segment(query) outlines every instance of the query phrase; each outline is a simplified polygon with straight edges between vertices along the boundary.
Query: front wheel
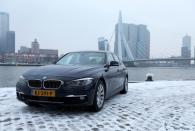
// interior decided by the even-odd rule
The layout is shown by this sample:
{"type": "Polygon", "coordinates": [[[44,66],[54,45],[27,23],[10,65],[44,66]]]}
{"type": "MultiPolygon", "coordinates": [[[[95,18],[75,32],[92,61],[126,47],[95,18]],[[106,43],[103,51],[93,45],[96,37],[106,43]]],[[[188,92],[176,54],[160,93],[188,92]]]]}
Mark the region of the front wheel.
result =
{"type": "Polygon", "coordinates": [[[124,82],[123,89],[120,93],[122,94],[126,94],[128,91],[128,78],[126,77],[124,82]]]}
{"type": "Polygon", "coordinates": [[[92,106],[92,110],[96,112],[100,111],[103,107],[105,99],[105,86],[103,82],[101,81],[99,81],[96,88],[95,93],[93,104],[92,106]]]}

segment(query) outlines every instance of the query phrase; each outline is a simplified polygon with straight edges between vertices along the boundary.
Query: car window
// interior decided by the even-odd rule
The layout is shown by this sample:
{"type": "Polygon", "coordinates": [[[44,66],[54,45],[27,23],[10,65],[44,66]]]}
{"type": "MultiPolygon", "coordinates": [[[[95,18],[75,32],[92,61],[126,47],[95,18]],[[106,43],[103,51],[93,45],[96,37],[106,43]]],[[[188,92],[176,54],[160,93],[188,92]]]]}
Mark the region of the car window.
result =
{"type": "Polygon", "coordinates": [[[56,64],[65,65],[76,65],[74,64],[79,65],[101,65],[105,64],[105,53],[88,52],[76,52],[74,53],[70,53],[66,55],[57,62],[56,64]]]}
{"type": "Polygon", "coordinates": [[[114,61],[114,59],[112,55],[112,54],[109,53],[107,56],[107,61],[109,62],[114,61]]]}
{"type": "Polygon", "coordinates": [[[113,53],[114,60],[120,63],[120,61],[118,57],[114,54],[113,53]]]}

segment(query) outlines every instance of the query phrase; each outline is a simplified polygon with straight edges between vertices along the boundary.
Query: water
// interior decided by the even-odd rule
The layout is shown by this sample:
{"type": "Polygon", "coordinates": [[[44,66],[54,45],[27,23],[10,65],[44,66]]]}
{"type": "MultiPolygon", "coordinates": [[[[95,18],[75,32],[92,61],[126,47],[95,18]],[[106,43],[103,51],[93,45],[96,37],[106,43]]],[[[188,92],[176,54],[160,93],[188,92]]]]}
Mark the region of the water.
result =
{"type": "Polygon", "coordinates": [[[0,66],[0,87],[15,87],[16,83],[16,82],[21,74],[22,74],[26,71],[33,68],[37,68],[36,67],[22,66],[0,66]]]}
{"type": "Polygon", "coordinates": [[[195,80],[195,68],[191,67],[143,67],[138,67],[134,68],[128,68],[129,78],[130,81],[144,81],[146,79],[146,75],[149,73],[152,73],[154,75],[153,78],[155,80],[195,80]]]}
{"type": "MultiPolygon", "coordinates": [[[[147,73],[151,73],[155,75],[153,76],[154,80],[195,80],[195,68],[185,68],[177,67],[179,68],[173,67],[151,67],[137,68],[132,67],[134,68],[128,68],[129,72],[129,81],[143,81],[146,79],[146,75],[147,73]]],[[[37,68],[38,67],[20,66],[0,66],[0,87],[15,87],[16,82],[21,74],[28,70],[33,68],[37,68]]]]}

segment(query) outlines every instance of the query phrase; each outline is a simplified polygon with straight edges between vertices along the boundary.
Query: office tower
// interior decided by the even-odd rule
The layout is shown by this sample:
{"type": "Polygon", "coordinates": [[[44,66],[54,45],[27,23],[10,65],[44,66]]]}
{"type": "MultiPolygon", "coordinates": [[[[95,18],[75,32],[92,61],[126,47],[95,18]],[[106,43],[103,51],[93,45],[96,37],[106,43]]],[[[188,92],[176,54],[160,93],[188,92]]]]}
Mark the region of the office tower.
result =
{"type": "Polygon", "coordinates": [[[99,37],[101,38],[98,38],[98,46],[99,50],[108,51],[109,51],[109,47],[110,49],[109,45],[108,40],[103,37],[99,37]]]}
{"type": "Polygon", "coordinates": [[[148,30],[146,25],[139,25],[137,26],[138,30],[138,37],[136,47],[136,59],[149,59],[150,57],[150,32],[148,30]]]}
{"type": "Polygon", "coordinates": [[[187,35],[186,34],[183,38],[182,42],[181,53],[181,57],[186,58],[191,58],[191,37],[187,35]]]}
{"type": "Polygon", "coordinates": [[[8,31],[7,34],[7,53],[15,53],[15,32],[13,31],[8,31]]]}
{"type": "MultiPolygon", "coordinates": [[[[194,59],[195,57],[195,46],[194,48],[194,59]]],[[[194,62],[194,64],[195,64],[195,63],[194,62]]]]}
{"type": "Polygon", "coordinates": [[[122,17],[120,13],[119,15],[119,22],[116,24],[115,29],[115,42],[114,51],[119,57],[121,59],[124,61],[128,61],[136,59],[149,59],[150,57],[150,33],[146,25],[138,25],[132,24],[122,23],[122,17]]]}
{"type": "Polygon", "coordinates": [[[9,30],[9,14],[8,14],[4,12],[0,12],[0,54],[7,53],[7,33],[9,30]]]}

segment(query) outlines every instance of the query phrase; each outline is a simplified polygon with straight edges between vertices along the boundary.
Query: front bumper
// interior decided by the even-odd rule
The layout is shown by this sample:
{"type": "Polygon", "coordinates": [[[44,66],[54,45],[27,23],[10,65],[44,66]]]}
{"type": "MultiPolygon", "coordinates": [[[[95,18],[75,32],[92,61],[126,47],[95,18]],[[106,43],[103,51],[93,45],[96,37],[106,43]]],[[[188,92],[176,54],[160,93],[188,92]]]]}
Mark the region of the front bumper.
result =
{"type": "Polygon", "coordinates": [[[21,92],[17,92],[17,99],[23,102],[28,102],[26,103],[31,102],[41,104],[56,104],[71,105],[80,104],[78,105],[82,104],[87,105],[91,105],[90,102],[91,104],[90,98],[86,95],[80,95],[74,96],[76,95],[72,95],[65,97],[43,97],[28,95],[26,95],[21,92]]]}
{"type": "MultiPolygon", "coordinates": [[[[21,82],[19,81],[16,86],[16,91],[17,99],[25,103],[32,102],[32,103],[45,104],[52,104],[71,105],[92,105],[93,103],[95,91],[95,88],[96,82],[94,82],[91,84],[87,86],[83,87],[69,87],[67,86],[61,87],[58,89],[54,89],[55,91],[56,96],[54,97],[37,96],[33,96],[32,93],[33,90],[37,90],[35,88],[31,88],[27,86],[29,85],[23,81],[21,82]]],[[[38,89],[41,90],[45,90],[47,89],[41,88],[38,89]]]]}

